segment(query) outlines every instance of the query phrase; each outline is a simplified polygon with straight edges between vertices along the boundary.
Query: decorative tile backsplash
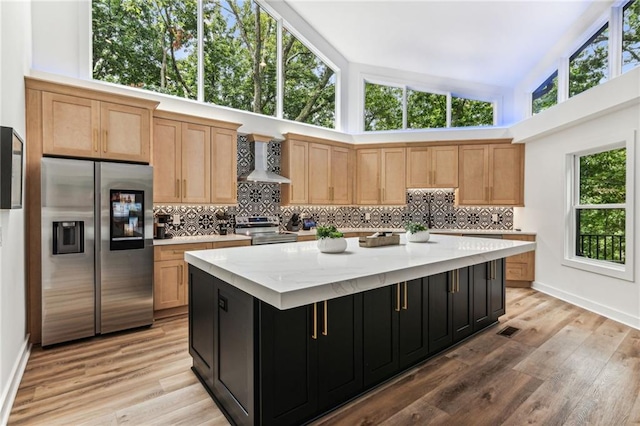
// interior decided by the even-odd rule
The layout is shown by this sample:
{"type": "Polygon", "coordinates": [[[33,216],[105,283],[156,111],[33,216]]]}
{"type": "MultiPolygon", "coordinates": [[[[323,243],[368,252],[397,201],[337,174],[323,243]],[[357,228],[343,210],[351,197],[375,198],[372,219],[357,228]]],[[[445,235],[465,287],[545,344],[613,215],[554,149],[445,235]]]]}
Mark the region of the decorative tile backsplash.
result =
{"type": "MultiPolygon", "coordinates": [[[[234,226],[235,215],[247,216],[270,215],[279,216],[283,230],[292,213],[305,213],[311,216],[320,224],[333,224],[340,228],[402,228],[407,221],[423,222],[433,229],[484,229],[513,230],[513,207],[455,207],[455,194],[454,190],[430,189],[412,189],[407,191],[407,206],[280,206],[280,184],[273,183],[238,182],[238,202],[237,206],[154,206],[154,213],[180,214],[180,224],[171,224],[166,231],[174,236],[207,235],[218,233],[218,221],[215,214],[217,210],[225,211],[230,217],[230,227],[234,226]]],[[[254,160],[252,143],[248,142],[245,136],[238,136],[238,175],[247,173],[252,169],[254,160]]],[[[281,143],[273,140],[269,145],[268,162],[269,171],[280,173],[281,143]]]]}

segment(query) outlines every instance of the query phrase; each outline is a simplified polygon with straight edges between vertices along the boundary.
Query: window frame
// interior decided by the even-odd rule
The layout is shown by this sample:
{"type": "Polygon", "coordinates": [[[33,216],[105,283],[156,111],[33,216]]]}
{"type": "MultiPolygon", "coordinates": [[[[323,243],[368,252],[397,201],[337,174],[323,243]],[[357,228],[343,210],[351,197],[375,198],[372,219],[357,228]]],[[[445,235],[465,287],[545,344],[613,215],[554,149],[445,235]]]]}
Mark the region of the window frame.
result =
{"type": "Polygon", "coordinates": [[[534,102],[548,93],[553,89],[551,88],[545,91],[545,90],[553,81],[553,80],[557,78],[556,85],[557,96],[553,105],[547,108],[548,109],[558,104],[559,103],[558,96],[560,92],[559,87],[559,69],[557,69],[542,82],[536,89],[531,92],[530,111],[532,116],[541,113],[544,109],[538,112],[534,112],[534,102]]]}
{"type": "Polygon", "coordinates": [[[368,134],[379,132],[406,132],[427,131],[441,129],[465,129],[488,128],[494,127],[498,125],[498,100],[493,97],[482,98],[478,96],[467,95],[456,91],[445,91],[426,88],[417,84],[394,82],[388,80],[384,80],[374,76],[361,75],[360,94],[360,121],[361,131],[368,134]],[[366,84],[372,84],[402,89],[403,90],[402,103],[402,128],[390,130],[365,130],[366,84]],[[438,128],[408,128],[408,97],[407,92],[410,90],[425,93],[446,96],[447,100],[446,123],[446,127],[438,128]],[[451,127],[451,120],[452,110],[451,103],[452,97],[462,98],[476,101],[489,103],[492,105],[493,113],[493,125],[466,126],[464,127],[451,127]]]}
{"type": "Polygon", "coordinates": [[[612,137],[609,142],[590,149],[573,152],[566,154],[565,218],[564,223],[565,233],[563,265],[582,270],[628,281],[634,281],[634,240],[634,217],[635,213],[634,196],[634,174],[635,155],[634,151],[636,131],[632,131],[624,134],[612,137]],[[576,226],[576,213],[578,209],[612,209],[625,208],[625,264],[619,264],[609,261],[587,258],[576,254],[577,231],[576,226]],[[625,177],[626,192],[624,204],[610,204],[588,205],[580,204],[579,195],[580,176],[579,165],[580,157],[600,153],[619,148],[626,148],[625,177]]]}
{"type": "Polygon", "coordinates": [[[569,99],[580,94],[585,92],[594,87],[596,87],[611,80],[612,77],[610,60],[611,54],[611,37],[612,31],[609,19],[603,25],[599,26],[597,30],[577,49],[568,57],[567,80],[568,87],[567,98],[569,99]],[[608,30],[607,41],[607,51],[606,72],[604,77],[604,81],[599,82],[595,85],[575,94],[571,95],[571,64],[578,56],[594,42],[599,35],[608,30]]]}

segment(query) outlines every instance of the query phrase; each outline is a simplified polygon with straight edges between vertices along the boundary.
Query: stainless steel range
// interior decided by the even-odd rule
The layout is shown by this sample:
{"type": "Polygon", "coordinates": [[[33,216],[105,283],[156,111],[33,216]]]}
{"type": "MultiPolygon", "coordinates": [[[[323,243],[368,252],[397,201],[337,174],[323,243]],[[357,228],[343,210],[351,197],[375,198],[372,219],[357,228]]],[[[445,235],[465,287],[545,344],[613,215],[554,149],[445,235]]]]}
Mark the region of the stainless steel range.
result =
{"type": "Polygon", "coordinates": [[[235,220],[236,224],[235,229],[235,234],[247,235],[252,237],[251,241],[253,245],[269,244],[293,242],[297,242],[297,234],[289,232],[280,231],[279,218],[274,216],[261,216],[257,217],[237,216],[235,220]]]}

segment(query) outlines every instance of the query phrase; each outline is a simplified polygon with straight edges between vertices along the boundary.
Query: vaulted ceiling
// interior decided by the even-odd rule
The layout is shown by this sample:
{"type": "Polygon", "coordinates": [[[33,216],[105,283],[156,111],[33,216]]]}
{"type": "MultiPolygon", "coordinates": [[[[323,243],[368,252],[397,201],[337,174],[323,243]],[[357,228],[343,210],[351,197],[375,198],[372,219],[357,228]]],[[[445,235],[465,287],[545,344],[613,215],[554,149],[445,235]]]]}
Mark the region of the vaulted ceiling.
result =
{"type": "Polygon", "coordinates": [[[350,62],[403,70],[435,76],[513,88],[531,70],[585,13],[590,6],[600,6],[604,12],[611,1],[563,0],[529,0],[525,1],[505,0],[492,1],[482,0],[341,0],[285,0],[291,7],[350,62]]]}

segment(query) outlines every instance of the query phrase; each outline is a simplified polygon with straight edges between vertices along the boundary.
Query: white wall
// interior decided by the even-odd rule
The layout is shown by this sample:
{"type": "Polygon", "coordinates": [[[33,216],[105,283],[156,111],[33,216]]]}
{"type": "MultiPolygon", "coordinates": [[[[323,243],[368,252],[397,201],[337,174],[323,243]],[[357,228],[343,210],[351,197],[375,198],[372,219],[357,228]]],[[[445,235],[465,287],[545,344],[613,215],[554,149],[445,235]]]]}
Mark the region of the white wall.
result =
{"type": "MultiPolygon", "coordinates": [[[[535,230],[537,234],[536,268],[534,288],[640,329],[640,255],[636,249],[635,258],[635,282],[630,282],[572,268],[562,264],[564,255],[565,161],[567,154],[615,142],[613,136],[640,130],[640,69],[636,69],[629,74],[590,90],[511,128],[515,138],[526,143],[525,164],[525,208],[519,210],[517,223],[525,229],[535,230]]],[[[635,169],[640,165],[640,150],[635,149],[635,169]]],[[[640,200],[640,186],[635,184],[635,198],[640,200]]],[[[635,223],[639,224],[640,216],[636,202],[635,223]]]]}
{"type": "MultiPolygon", "coordinates": [[[[24,244],[24,209],[0,210],[0,230],[1,234],[0,259],[0,425],[6,421],[24,366],[28,349],[26,330],[26,302],[24,244]]],[[[25,139],[25,114],[24,75],[29,68],[30,54],[30,2],[15,1],[17,2],[0,2],[0,93],[0,125],[12,127],[25,139]]]]}

